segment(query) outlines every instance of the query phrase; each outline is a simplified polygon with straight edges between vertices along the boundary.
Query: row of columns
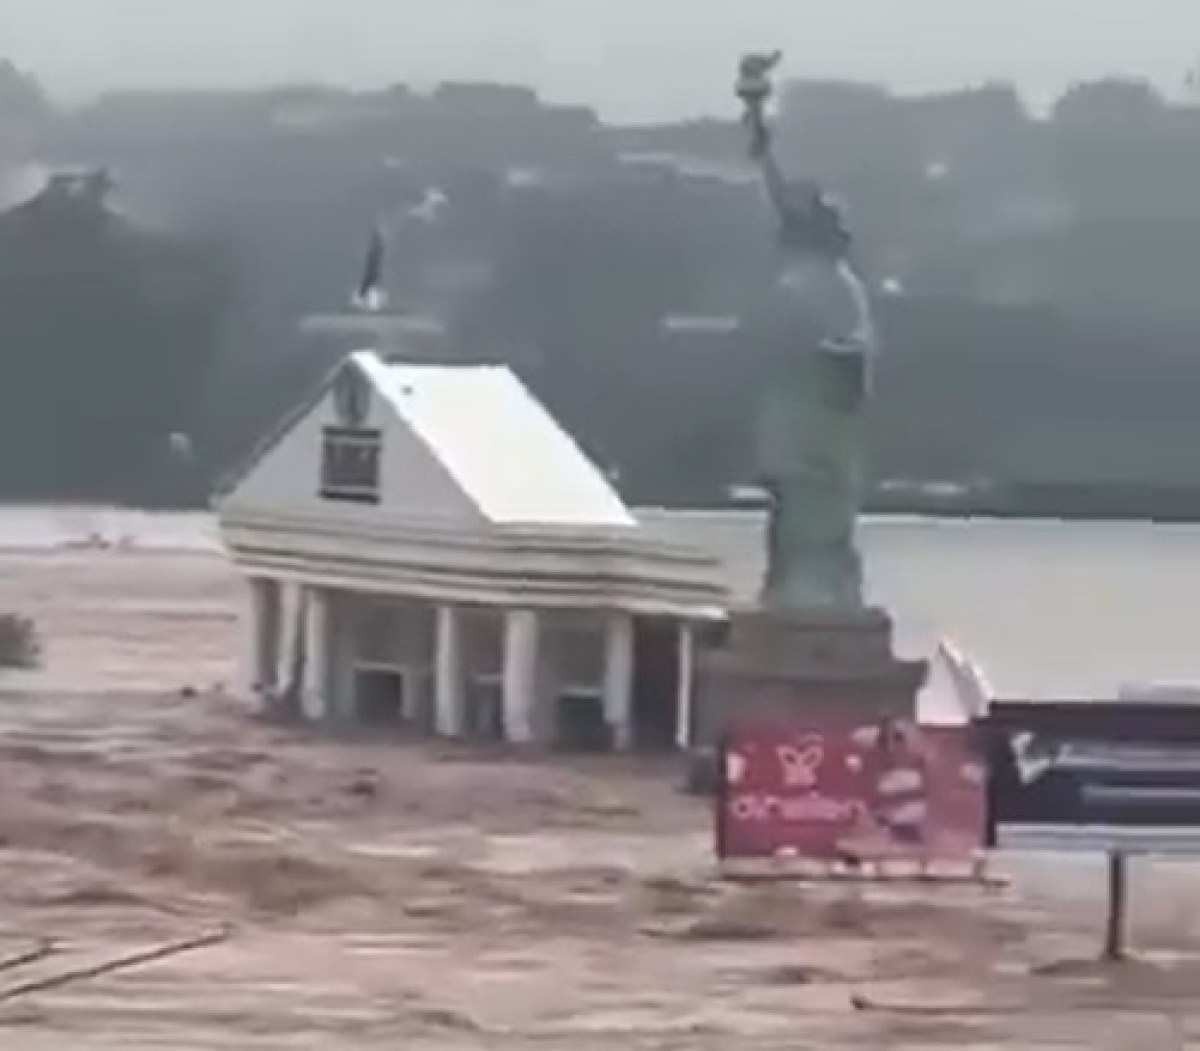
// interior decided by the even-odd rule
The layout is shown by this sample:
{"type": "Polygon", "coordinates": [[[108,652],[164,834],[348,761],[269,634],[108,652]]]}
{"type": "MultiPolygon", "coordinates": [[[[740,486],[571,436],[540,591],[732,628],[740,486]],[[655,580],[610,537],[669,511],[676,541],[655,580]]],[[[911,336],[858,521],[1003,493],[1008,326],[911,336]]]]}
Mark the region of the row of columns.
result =
{"type": "MultiPolygon", "coordinates": [[[[528,744],[536,739],[535,707],[542,692],[539,654],[541,630],[538,614],[534,610],[516,609],[505,612],[503,635],[502,714],[505,738],[515,744],[528,744]]],[[[465,652],[461,609],[444,605],[437,610],[435,641],[435,725],[440,736],[457,737],[465,733],[465,652]]],[[[615,748],[626,749],[632,745],[633,619],[629,614],[613,614],[607,619],[605,637],[604,709],[606,721],[612,729],[615,748]]]]}
{"type": "MultiPolygon", "coordinates": [[[[344,618],[337,616],[334,595],[325,588],[305,587],[296,601],[303,603],[304,661],[300,700],[304,716],[312,722],[352,713],[337,710],[351,700],[352,641],[346,637],[344,618]]],[[[533,609],[506,610],[503,634],[502,708],[505,736],[511,743],[526,744],[536,740],[535,709],[540,692],[539,617],[533,609]]],[[[466,644],[462,609],[445,604],[436,610],[434,673],[434,723],[437,734],[449,738],[462,737],[466,731],[466,644]]],[[[604,634],[603,710],[616,750],[628,750],[633,744],[634,618],[628,612],[612,612],[605,617],[604,634]]],[[[256,693],[274,692],[278,686],[284,608],[280,581],[266,578],[250,579],[249,679],[256,693]]],[[[681,749],[690,746],[693,643],[691,627],[683,624],[680,636],[676,742],[681,749]]]]}
{"type": "MultiPolygon", "coordinates": [[[[339,643],[348,643],[349,639],[339,639],[333,608],[333,596],[328,590],[316,588],[296,588],[290,612],[299,619],[302,632],[303,669],[299,689],[300,710],[307,720],[318,721],[332,713],[330,702],[346,693],[347,683],[335,683],[336,664],[335,652],[339,643]]],[[[275,695],[288,684],[289,670],[281,671],[281,661],[289,655],[284,644],[285,632],[296,630],[295,622],[284,623],[284,592],[280,581],[269,578],[251,578],[248,582],[248,665],[246,677],[252,693],[262,696],[275,695]]]]}

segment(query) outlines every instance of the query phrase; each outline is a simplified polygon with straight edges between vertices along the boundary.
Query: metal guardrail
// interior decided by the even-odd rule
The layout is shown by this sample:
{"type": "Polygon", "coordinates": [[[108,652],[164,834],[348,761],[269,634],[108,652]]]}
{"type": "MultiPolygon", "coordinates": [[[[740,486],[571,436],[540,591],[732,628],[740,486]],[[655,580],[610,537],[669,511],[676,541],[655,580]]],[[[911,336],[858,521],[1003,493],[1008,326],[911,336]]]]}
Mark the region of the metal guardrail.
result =
{"type": "Polygon", "coordinates": [[[990,839],[1002,850],[1107,854],[1108,860],[1108,906],[1103,956],[1115,960],[1124,956],[1127,907],[1127,858],[1133,856],[1200,857],[1200,704],[1128,699],[1098,702],[992,703],[987,717],[976,724],[988,742],[990,839]]]}
{"type": "Polygon", "coordinates": [[[1200,828],[1174,827],[1135,827],[1110,825],[1018,824],[999,824],[996,830],[996,845],[999,850],[1086,853],[1121,853],[1127,855],[1200,856],[1200,828]]]}

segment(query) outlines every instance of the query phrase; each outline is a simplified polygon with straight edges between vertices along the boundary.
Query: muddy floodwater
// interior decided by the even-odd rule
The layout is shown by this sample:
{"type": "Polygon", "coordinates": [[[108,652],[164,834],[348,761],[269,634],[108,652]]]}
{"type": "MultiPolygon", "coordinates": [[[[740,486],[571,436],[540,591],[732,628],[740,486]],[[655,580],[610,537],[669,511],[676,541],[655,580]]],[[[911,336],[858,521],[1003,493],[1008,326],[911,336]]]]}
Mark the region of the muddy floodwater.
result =
{"type": "Polygon", "coordinates": [[[45,667],[34,672],[0,672],[0,1046],[6,1049],[597,1048],[1159,1048],[1200,1047],[1200,866],[1137,862],[1132,877],[1134,963],[1113,969],[1091,964],[1102,941],[1104,881],[1102,859],[1001,857],[992,871],[1012,877],[1005,888],[726,884],[713,871],[706,802],[681,795],[675,761],[517,756],[400,741],[333,740],[257,722],[229,694],[238,646],[236,577],[218,552],[128,549],[0,552],[0,605],[34,616],[45,637],[45,667]],[[39,981],[210,932],[225,935],[209,945],[126,969],[39,987],[39,981]]]}

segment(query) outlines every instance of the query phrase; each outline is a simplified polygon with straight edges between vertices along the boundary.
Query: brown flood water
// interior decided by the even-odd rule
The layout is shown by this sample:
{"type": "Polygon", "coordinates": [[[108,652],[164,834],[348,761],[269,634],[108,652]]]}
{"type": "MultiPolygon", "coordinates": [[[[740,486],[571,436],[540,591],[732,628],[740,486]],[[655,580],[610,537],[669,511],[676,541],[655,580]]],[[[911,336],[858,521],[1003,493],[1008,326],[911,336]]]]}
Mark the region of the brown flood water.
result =
{"type": "Polygon", "coordinates": [[[5,1048],[835,1048],[1200,1048],[1200,902],[1193,866],[1138,863],[1133,876],[1134,939],[1144,956],[1125,968],[1038,966],[1095,956],[1102,922],[1103,867],[1098,859],[1002,858],[995,867],[1014,876],[1008,889],[725,884],[712,871],[706,804],[677,793],[679,772],[670,760],[523,758],[429,745],[328,740],[255,722],[220,690],[233,676],[238,586],[228,565],[214,553],[49,552],[0,555],[0,606],[34,615],[46,636],[46,667],[34,673],[0,673],[0,1044],[5,1048]],[[5,1000],[4,989],[211,928],[232,925],[225,943],[114,974],[5,1000]],[[6,971],[3,963],[43,939],[56,939],[56,954],[6,971]]]}

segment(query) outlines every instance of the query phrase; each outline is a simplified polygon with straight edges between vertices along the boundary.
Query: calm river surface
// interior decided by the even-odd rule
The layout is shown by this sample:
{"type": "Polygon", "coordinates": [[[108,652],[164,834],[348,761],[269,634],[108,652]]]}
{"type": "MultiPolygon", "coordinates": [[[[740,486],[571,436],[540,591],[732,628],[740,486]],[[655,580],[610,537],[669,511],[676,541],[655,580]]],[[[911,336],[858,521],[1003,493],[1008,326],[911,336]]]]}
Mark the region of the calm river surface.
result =
{"type": "MultiPolygon", "coordinates": [[[[871,598],[896,615],[898,648],[913,655],[929,653],[939,635],[948,635],[982,664],[1000,694],[1011,697],[1110,697],[1122,682],[1150,680],[1200,683],[1200,525],[1036,520],[946,520],[882,516],[863,521],[862,538],[871,598]]],[[[143,548],[220,550],[214,519],[208,514],[168,514],[65,508],[0,507],[0,548],[48,549],[98,533],[115,543],[125,537],[143,548]]],[[[670,515],[650,511],[641,516],[651,534],[706,546],[725,559],[732,588],[750,594],[761,570],[760,542],[761,518],[751,513],[670,515]]],[[[0,608],[5,591],[0,579],[0,608]]]]}

